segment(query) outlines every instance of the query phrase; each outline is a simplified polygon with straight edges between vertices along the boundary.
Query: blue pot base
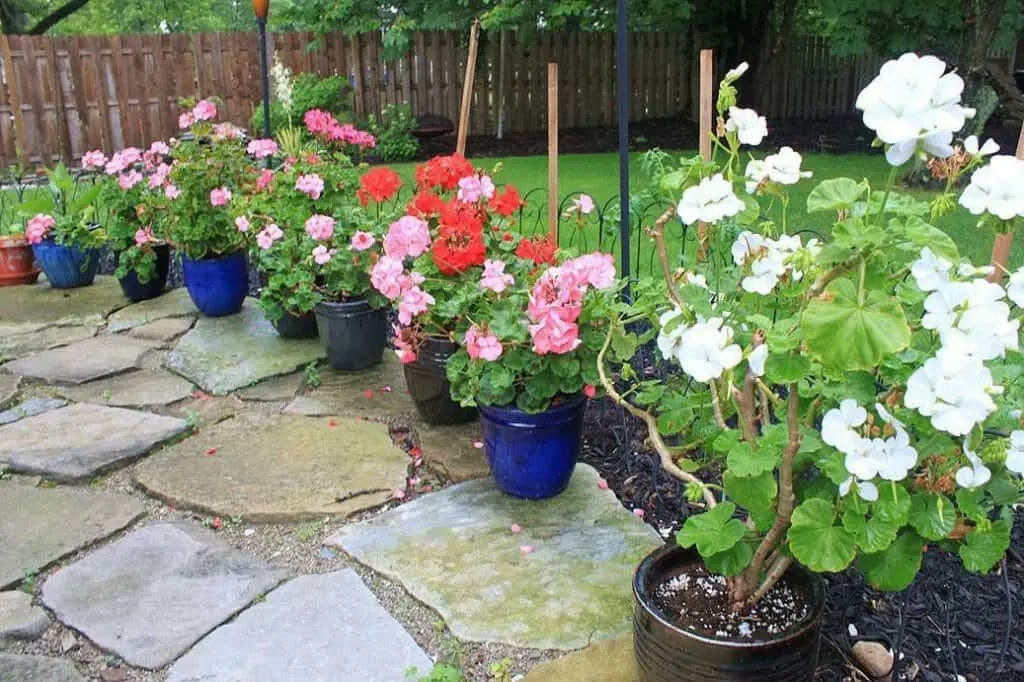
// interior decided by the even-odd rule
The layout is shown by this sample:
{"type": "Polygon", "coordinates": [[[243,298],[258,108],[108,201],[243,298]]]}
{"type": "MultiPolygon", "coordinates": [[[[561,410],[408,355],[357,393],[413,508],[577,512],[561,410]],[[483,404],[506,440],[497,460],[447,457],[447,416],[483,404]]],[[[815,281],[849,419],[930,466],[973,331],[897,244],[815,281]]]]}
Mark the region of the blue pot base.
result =
{"type": "Polygon", "coordinates": [[[183,279],[190,298],[202,314],[208,317],[219,317],[234,314],[240,311],[248,291],[248,269],[245,251],[238,251],[218,258],[194,260],[185,255],[182,256],[183,279]]]}
{"type": "Polygon", "coordinates": [[[52,239],[45,239],[39,243],[32,246],[33,254],[46,275],[48,281],[53,288],[62,289],[75,288],[92,285],[99,266],[99,252],[95,249],[81,249],[77,247],[59,245],[52,239]]]}

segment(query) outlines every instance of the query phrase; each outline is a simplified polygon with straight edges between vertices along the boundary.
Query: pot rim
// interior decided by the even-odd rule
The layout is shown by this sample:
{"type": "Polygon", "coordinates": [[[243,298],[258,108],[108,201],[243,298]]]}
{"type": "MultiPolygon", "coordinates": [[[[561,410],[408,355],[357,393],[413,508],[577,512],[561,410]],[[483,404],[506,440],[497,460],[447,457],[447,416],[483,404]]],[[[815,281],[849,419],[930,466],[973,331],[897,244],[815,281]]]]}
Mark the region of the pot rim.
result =
{"type": "Polygon", "coordinates": [[[247,252],[243,249],[239,249],[239,250],[213,257],[206,257],[197,259],[189,256],[186,252],[182,251],[181,255],[183,261],[187,260],[193,263],[205,263],[229,259],[230,258],[237,258],[240,254],[244,259],[247,252]]]}
{"type": "Polygon", "coordinates": [[[805,621],[770,639],[752,640],[740,640],[709,637],[683,628],[666,618],[648,597],[648,593],[644,579],[649,573],[654,562],[669,554],[676,553],[687,554],[692,552],[696,559],[694,563],[702,563],[695,549],[685,549],[674,543],[668,543],[650,552],[639,564],[634,571],[632,586],[635,603],[662,626],[679,636],[710,646],[739,650],[752,650],[786,643],[804,636],[807,632],[820,624],[824,614],[826,598],[823,580],[820,576],[795,563],[789,569],[804,573],[810,585],[812,608],[805,621]]]}
{"type": "Polygon", "coordinates": [[[492,406],[480,404],[478,407],[481,412],[488,411],[495,413],[501,413],[514,416],[523,415],[530,417],[540,414],[553,414],[570,411],[578,407],[587,400],[586,396],[581,392],[568,396],[566,400],[556,405],[549,406],[547,410],[539,413],[528,413],[516,407],[514,403],[506,406],[492,406]]]}
{"type": "Polygon", "coordinates": [[[27,238],[22,235],[0,235],[0,247],[5,248],[17,248],[31,245],[27,238]]]}

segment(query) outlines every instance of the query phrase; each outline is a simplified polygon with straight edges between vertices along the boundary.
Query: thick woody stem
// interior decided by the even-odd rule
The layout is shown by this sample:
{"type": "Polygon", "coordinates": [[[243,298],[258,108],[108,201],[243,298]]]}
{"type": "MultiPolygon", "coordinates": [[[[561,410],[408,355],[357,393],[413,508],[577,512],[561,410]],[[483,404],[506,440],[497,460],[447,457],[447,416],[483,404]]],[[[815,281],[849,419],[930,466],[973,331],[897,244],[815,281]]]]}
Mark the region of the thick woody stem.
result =
{"type": "Polygon", "coordinates": [[[721,430],[730,430],[725,421],[721,405],[719,394],[719,388],[716,381],[712,380],[709,383],[713,413],[716,424],[721,430]]]}
{"type": "Polygon", "coordinates": [[[670,207],[656,220],[653,228],[648,231],[655,243],[661,268],[666,284],[669,297],[676,306],[682,310],[685,306],[676,288],[672,270],[669,260],[664,235],[664,225],[675,216],[675,207],[670,207]]]}
{"type": "Polygon", "coordinates": [[[648,438],[652,446],[659,455],[662,466],[667,472],[685,482],[694,484],[700,487],[704,499],[709,509],[717,506],[717,501],[712,492],[705,483],[695,476],[679,468],[674,462],[671,449],[663,440],[658,430],[656,418],[649,413],[631,404],[621,396],[608,376],[605,369],[605,356],[610,345],[614,327],[610,325],[605,341],[598,355],[597,361],[600,380],[608,396],[634,416],[644,421],[648,431],[648,438]]]}
{"type": "Polygon", "coordinates": [[[783,576],[792,564],[793,558],[786,556],[777,556],[772,562],[764,580],[754,593],[749,600],[750,603],[755,603],[764,597],[770,590],[783,576]]]}

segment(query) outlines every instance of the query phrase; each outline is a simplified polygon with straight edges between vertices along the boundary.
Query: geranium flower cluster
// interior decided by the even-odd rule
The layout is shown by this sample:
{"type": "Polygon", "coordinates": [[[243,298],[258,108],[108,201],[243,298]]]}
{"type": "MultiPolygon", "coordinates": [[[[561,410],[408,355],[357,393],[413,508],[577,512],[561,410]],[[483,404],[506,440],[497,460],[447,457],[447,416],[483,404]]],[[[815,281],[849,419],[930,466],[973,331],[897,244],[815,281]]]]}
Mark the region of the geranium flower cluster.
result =
{"type": "Polygon", "coordinates": [[[352,146],[360,150],[373,149],[376,145],[376,139],[371,133],[359,130],[352,125],[339,123],[335,117],[328,112],[313,108],[305,113],[303,120],[309,133],[327,143],[338,143],[352,146]]]}
{"type": "MultiPolygon", "coordinates": [[[[699,382],[706,383],[721,377],[724,372],[737,366],[743,360],[743,352],[740,346],[733,342],[734,330],[720,317],[705,319],[699,316],[694,324],[688,325],[683,318],[684,314],[682,310],[675,308],[662,314],[659,319],[660,329],[657,341],[658,348],[664,358],[677,361],[685,372],[699,382]]],[[[758,351],[760,355],[767,351],[758,351]]]]}
{"type": "Polygon", "coordinates": [[[744,230],[737,238],[731,249],[734,263],[751,271],[741,281],[742,288],[746,291],[766,295],[770,294],[782,279],[787,278],[792,281],[800,281],[803,277],[803,272],[794,268],[794,257],[800,249],[805,249],[809,257],[813,259],[821,249],[817,240],[813,238],[804,246],[799,237],[794,235],[782,235],[775,239],[744,230]]]}
{"type": "Polygon", "coordinates": [[[861,433],[868,420],[868,412],[853,399],[844,399],[839,406],[824,413],[821,430],[822,440],[845,455],[844,466],[851,477],[840,485],[840,495],[846,495],[855,485],[859,496],[868,501],[878,500],[878,488],[871,480],[879,477],[887,481],[903,481],[918,461],[918,453],[910,443],[910,438],[903,424],[898,421],[880,404],[875,405],[876,412],[892,433],[887,437],[866,437],[861,433]]]}
{"type": "Polygon", "coordinates": [[[540,355],[569,353],[580,345],[578,319],[582,310],[583,298],[590,287],[602,290],[615,285],[615,268],[613,258],[607,254],[594,253],[566,261],[561,266],[548,268],[538,279],[531,291],[527,312],[532,323],[529,327],[534,352],[540,355]]]}

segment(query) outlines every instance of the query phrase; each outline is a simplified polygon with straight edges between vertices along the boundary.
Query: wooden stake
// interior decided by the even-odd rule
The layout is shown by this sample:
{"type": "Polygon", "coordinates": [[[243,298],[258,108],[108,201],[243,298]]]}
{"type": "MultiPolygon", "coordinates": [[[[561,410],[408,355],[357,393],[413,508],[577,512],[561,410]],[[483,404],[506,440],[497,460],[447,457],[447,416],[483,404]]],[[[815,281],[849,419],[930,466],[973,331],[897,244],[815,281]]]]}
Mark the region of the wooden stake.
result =
{"type": "MultiPolygon", "coordinates": [[[[991,258],[991,264],[995,267],[995,271],[986,279],[999,284],[1005,275],[1015,236],[1015,231],[1005,234],[996,234],[994,239],[991,258]]],[[[1024,160],[1024,122],[1020,130],[1016,151],[1016,158],[1024,160]]]]}
{"type": "MultiPolygon", "coordinates": [[[[705,161],[710,161],[712,150],[711,136],[713,123],[713,49],[701,49],[700,54],[699,87],[699,148],[701,157],[705,161]]],[[[706,258],[707,244],[707,226],[703,223],[698,223],[698,261],[702,262],[706,258]]]]}
{"type": "Polygon", "coordinates": [[[475,19],[471,28],[470,38],[461,103],[457,139],[457,154],[464,156],[468,131],[469,117],[475,73],[475,68],[477,57],[479,30],[480,24],[479,19],[475,19]]]}
{"type": "Polygon", "coordinates": [[[553,62],[548,64],[548,204],[549,238],[551,242],[557,244],[558,232],[558,92],[558,64],[553,62]]]}
{"type": "Polygon", "coordinates": [[[498,113],[496,125],[497,139],[503,139],[504,134],[505,116],[506,67],[508,31],[502,30],[500,33],[499,56],[498,91],[497,101],[498,113]]]}

